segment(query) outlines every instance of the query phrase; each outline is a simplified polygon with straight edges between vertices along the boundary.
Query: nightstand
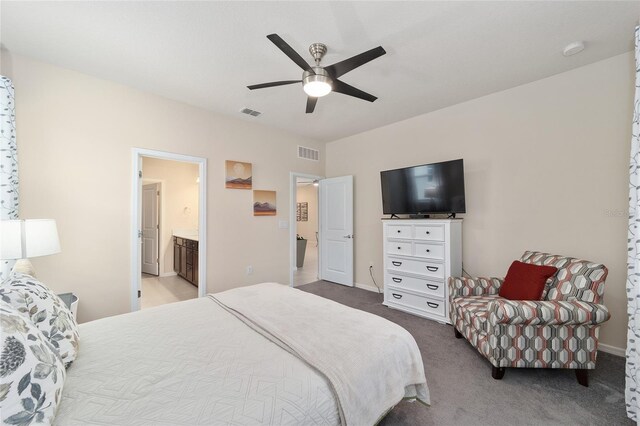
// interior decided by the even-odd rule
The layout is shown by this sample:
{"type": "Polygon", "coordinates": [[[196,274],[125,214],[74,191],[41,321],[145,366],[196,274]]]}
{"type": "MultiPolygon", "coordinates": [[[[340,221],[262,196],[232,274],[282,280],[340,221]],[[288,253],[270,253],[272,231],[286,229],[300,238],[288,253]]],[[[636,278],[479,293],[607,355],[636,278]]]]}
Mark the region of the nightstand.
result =
{"type": "Polygon", "coordinates": [[[77,309],[79,300],[77,296],[76,296],[72,293],[64,293],[62,294],[58,294],[58,296],[65,304],[70,310],[75,320],[76,318],[77,320],[77,309]]]}

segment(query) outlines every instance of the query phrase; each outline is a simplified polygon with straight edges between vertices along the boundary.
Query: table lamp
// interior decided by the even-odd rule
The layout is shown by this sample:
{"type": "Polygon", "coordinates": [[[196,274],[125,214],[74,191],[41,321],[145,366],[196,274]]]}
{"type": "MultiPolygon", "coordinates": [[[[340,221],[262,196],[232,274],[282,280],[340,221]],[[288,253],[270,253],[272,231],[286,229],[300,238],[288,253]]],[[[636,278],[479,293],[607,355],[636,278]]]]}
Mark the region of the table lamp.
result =
{"type": "Polygon", "coordinates": [[[60,246],[56,223],[54,219],[28,219],[26,220],[4,220],[0,221],[0,259],[5,260],[17,260],[12,270],[12,273],[23,273],[31,276],[35,278],[35,272],[31,263],[28,258],[43,256],[60,253],[60,246]]]}

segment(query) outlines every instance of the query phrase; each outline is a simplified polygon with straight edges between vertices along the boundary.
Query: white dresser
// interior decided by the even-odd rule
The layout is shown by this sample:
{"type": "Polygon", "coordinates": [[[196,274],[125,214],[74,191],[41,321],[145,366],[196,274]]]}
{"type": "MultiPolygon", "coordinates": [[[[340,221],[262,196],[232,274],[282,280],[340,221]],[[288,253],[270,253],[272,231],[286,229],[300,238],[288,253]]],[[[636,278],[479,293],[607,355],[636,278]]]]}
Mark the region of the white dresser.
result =
{"type": "Polygon", "coordinates": [[[449,276],[462,276],[462,219],[383,219],[384,281],[384,305],[441,322],[450,323],[449,314],[447,281],[449,276]]]}

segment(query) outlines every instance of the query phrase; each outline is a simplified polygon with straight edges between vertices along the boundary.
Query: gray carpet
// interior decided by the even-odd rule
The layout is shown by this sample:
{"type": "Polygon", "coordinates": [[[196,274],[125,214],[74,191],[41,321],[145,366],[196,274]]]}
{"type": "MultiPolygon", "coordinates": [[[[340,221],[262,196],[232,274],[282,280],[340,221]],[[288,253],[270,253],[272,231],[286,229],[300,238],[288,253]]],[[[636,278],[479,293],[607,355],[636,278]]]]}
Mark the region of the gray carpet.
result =
{"type": "Polygon", "coordinates": [[[334,300],[348,306],[378,315],[398,324],[408,330],[415,338],[421,351],[431,396],[432,406],[426,407],[417,403],[401,402],[382,421],[382,425],[502,425],[616,425],[634,424],[626,417],[624,398],[624,358],[599,352],[597,369],[590,371],[590,385],[587,389],[577,383],[574,372],[569,370],[523,369],[508,369],[502,381],[491,379],[491,365],[464,339],[455,339],[452,327],[382,306],[383,296],[372,292],[319,281],[296,288],[334,300]]]}

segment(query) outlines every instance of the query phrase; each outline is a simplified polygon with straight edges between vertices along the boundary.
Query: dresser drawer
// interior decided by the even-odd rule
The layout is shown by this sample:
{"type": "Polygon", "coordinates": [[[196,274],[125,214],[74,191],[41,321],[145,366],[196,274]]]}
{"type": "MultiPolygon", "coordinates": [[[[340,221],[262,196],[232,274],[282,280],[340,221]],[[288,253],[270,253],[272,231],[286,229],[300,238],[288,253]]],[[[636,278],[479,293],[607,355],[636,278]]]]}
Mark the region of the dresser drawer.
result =
{"type": "Polygon", "coordinates": [[[440,241],[444,241],[444,234],[445,234],[443,225],[414,225],[414,238],[419,240],[440,241]]]}
{"type": "Polygon", "coordinates": [[[388,225],[388,233],[387,238],[405,238],[409,239],[412,238],[411,225],[388,225]]]}
{"type": "Polygon", "coordinates": [[[387,244],[387,253],[391,254],[412,255],[412,244],[409,242],[399,242],[389,241],[387,244]]]}
{"type": "Polygon", "coordinates": [[[421,242],[415,242],[414,245],[414,249],[413,254],[417,257],[428,258],[442,260],[444,259],[445,255],[444,245],[435,243],[421,242]]]}
{"type": "Polygon", "coordinates": [[[388,302],[392,304],[402,305],[431,314],[445,317],[445,302],[441,300],[424,297],[404,292],[400,290],[388,289],[388,302]]]}
{"type": "Polygon", "coordinates": [[[387,257],[386,262],[386,267],[390,272],[395,271],[412,273],[435,278],[440,280],[444,280],[444,265],[439,263],[417,260],[401,258],[397,258],[387,257]]]}
{"type": "Polygon", "coordinates": [[[426,294],[427,295],[444,299],[445,295],[445,288],[446,283],[443,282],[433,281],[395,274],[389,274],[389,278],[388,285],[394,287],[402,289],[406,289],[426,294]]]}

